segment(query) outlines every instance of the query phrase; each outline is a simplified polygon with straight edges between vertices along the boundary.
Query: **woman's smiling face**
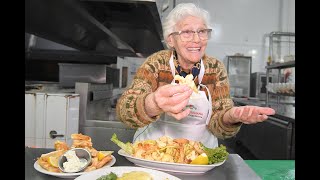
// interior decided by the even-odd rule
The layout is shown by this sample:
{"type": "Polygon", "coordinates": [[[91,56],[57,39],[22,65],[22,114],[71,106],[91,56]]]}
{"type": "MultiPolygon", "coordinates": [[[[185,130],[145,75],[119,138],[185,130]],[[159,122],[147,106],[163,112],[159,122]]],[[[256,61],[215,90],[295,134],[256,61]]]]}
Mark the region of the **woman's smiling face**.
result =
{"type": "MultiPolygon", "coordinates": [[[[178,57],[179,62],[182,67],[188,69],[192,67],[194,63],[198,62],[204,54],[207,46],[207,41],[209,40],[200,40],[198,34],[194,33],[191,41],[185,42],[181,41],[180,36],[181,35],[170,35],[168,38],[168,44],[176,50],[178,57]]],[[[176,26],[176,30],[179,31],[186,31],[184,30],[196,31],[207,28],[203,20],[200,18],[192,16],[187,16],[187,17],[181,20],[176,26]]]]}

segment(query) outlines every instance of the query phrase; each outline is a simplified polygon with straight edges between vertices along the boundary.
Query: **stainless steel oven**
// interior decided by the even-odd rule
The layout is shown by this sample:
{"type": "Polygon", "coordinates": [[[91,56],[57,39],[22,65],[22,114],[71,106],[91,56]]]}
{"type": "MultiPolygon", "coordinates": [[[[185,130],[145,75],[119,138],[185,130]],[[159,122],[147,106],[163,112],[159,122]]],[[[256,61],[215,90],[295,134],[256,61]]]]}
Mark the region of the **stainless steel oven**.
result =
{"type": "MultiPolygon", "coordinates": [[[[255,97],[260,99],[261,100],[265,100],[266,98],[266,90],[267,92],[266,85],[266,73],[264,72],[254,72],[256,73],[251,73],[250,80],[250,97],[255,97]]],[[[269,77],[269,82],[271,83],[276,82],[276,75],[272,75],[272,73],[269,77]]]]}

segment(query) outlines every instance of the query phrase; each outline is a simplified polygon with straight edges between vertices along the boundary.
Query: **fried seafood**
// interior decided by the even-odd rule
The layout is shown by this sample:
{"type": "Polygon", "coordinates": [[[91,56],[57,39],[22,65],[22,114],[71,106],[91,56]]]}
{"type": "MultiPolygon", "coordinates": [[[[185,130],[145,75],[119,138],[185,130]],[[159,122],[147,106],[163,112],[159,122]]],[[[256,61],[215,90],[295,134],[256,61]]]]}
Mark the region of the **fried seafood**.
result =
{"type": "Polygon", "coordinates": [[[46,171],[62,173],[60,169],[52,164],[52,161],[50,164],[50,159],[59,159],[67,150],[75,148],[83,148],[87,149],[90,153],[92,157],[92,161],[91,165],[87,167],[84,171],[86,172],[98,169],[102,167],[106,164],[112,160],[112,158],[111,154],[109,154],[104,157],[100,160],[99,160],[97,156],[99,152],[92,146],[91,137],[81,134],[72,134],[71,137],[73,141],[73,142],[70,148],[68,146],[66,142],[58,141],[57,140],[54,144],[55,151],[46,154],[42,154],[38,159],[37,162],[42,168],[48,170],[46,171]]]}
{"type": "Polygon", "coordinates": [[[66,142],[64,142],[57,140],[54,144],[55,149],[58,150],[69,150],[69,148],[66,142]]]}
{"type": "Polygon", "coordinates": [[[73,145],[72,143],[71,148],[84,148],[86,149],[91,153],[92,157],[96,157],[98,153],[98,151],[92,147],[91,137],[90,137],[86,135],[84,135],[80,133],[81,134],[72,134],[71,137],[73,140],[73,145]]]}
{"type": "Polygon", "coordinates": [[[188,164],[199,155],[203,152],[200,147],[199,141],[197,142],[183,138],[179,138],[175,139],[167,136],[163,136],[155,140],[151,140],[137,141],[132,144],[125,144],[119,141],[114,133],[111,140],[117,144],[120,144],[122,149],[129,151],[125,151],[134,157],[151,160],[166,162],[170,162],[188,164]]]}
{"type": "Polygon", "coordinates": [[[59,168],[55,167],[54,167],[47,162],[40,158],[37,160],[37,161],[40,166],[44,169],[50,172],[55,172],[60,173],[61,171],[59,168]]]}
{"type": "Polygon", "coordinates": [[[218,147],[212,148],[208,148],[201,143],[201,142],[190,140],[184,138],[180,138],[174,139],[168,136],[163,136],[155,140],[147,140],[137,141],[133,143],[127,142],[126,144],[118,139],[115,133],[112,136],[111,141],[118,145],[124,151],[134,157],[139,158],[156,161],[166,162],[170,162],[186,164],[199,164],[198,159],[203,157],[203,153],[207,159],[206,163],[200,162],[203,164],[212,164],[222,162],[227,159],[229,153],[226,151],[226,147],[222,144],[218,147]]]}
{"type": "Polygon", "coordinates": [[[78,134],[72,134],[71,137],[73,140],[77,140],[90,141],[91,143],[91,137],[86,135],[84,135],[80,133],[78,134]]]}
{"type": "Polygon", "coordinates": [[[181,138],[177,138],[179,139],[174,139],[173,141],[179,144],[184,144],[189,143],[189,140],[187,139],[181,138]]]}
{"type": "Polygon", "coordinates": [[[91,141],[79,140],[73,140],[73,145],[70,147],[75,148],[79,148],[92,147],[92,142],[91,141]]]}
{"type": "Polygon", "coordinates": [[[105,156],[102,160],[99,161],[99,159],[97,164],[96,165],[97,170],[98,169],[102,167],[107,163],[112,160],[112,159],[111,155],[107,155],[109,156],[105,156]]]}
{"type": "Polygon", "coordinates": [[[184,163],[185,164],[190,162],[194,156],[190,155],[193,154],[197,154],[197,152],[194,148],[190,143],[196,144],[193,141],[181,138],[179,139],[173,139],[169,137],[162,137],[155,141],[150,141],[152,140],[138,142],[133,144],[134,152],[133,156],[141,158],[146,158],[150,160],[154,160],[158,161],[167,162],[184,163]],[[147,155],[151,154],[151,156],[147,155]],[[155,143],[150,143],[153,142],[155,143]]]}
{"type": "Polygon", "coordinates": [[[66,152],[65,150],[56,150],[58,151],[49,152],[51,153],[42,154],[40,158],[39,157],[37,161],[40,166],[50,172],[61,172],[59,168],[57,167],[52,166],[49,161],[50,157],[57,158],[58,158],[66,152]]]}
{"type": "Polygon", "coordinates": [[[96,157],[92,158],[92,164],[85,169],[84,171],[87,172],[98,169],[102,167],[110,161],[112,160],[112,159],[111,155],[109,155],[105,156],[103,159],[102,158],[99,162],[98,157],[96,157]]]}
{"type": "Polygon", "coordinates": [[[71,147],[73,148],[77,148],[92,147],[91,137],[84,135],[80,133],[81,134],[72,134],[71,137],[73,139],[73,143],[71,147]]]}

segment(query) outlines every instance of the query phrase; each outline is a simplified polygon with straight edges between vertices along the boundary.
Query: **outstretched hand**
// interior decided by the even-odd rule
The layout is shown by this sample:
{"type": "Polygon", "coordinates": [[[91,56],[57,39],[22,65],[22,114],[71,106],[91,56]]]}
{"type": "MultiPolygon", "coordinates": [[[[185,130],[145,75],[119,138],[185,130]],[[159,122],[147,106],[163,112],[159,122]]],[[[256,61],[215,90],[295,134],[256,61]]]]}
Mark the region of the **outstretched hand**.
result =
{"type": "Polygon", "coordinates": [[[232,120],[233,121],[241,122],[245,124],[252,124],[264,121],[264,120],[268,119],[268,115],[273,115],[275,114],[275,110],[271,108],[267,107],[251,106],[241,106],[239,107],[235,107],[231,108],[229,113],[230,117],[232,120]]]}

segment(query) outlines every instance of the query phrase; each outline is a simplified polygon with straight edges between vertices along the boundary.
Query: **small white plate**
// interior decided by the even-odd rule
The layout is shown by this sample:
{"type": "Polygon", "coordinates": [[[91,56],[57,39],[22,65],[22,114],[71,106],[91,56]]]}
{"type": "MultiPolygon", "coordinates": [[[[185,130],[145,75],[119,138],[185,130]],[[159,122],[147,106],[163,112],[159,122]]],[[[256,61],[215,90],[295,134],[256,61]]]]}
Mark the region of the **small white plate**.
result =
{"type": "MultiPolygon", "coordinates": [[[[86,172],[70,173],[63,173],[63,172],[61,173],[51,172],[44,169],[37,163],[37,160],[34,164],[34,168],[38,171],[44,174],[55,176],[61,178],[75,178],[81,175],[89,173],[90,172],[86,172]]],[[[112,154],[111,157],[112,155],[112,160],[106,164],[101,168],[96,170],[91,171],[91,172],[96,171],[101,169],[105,169],[109,167],[110,167],[115,164],[116,160],[116,159],[112,154]]]]}
{"type": "Polygon", "coordinates": [[[141,171],[149,173],[153,178],[153,180],[163,180],[167,179],[174,180],[182,180],[172,175],[168,174],[167,173],[151,169],[143,168],[139,167],[123,166],[119,166],[117,167],[110,167],[106,169],[102,169],[90,172],[86,174],[80,176],[75,179],[76,180],[95,180],[104,175],[110,174],[112,172],[116,174],[119,177],[123,175],[123,173],[126,173],[134,171],[141,171]]]}
{"type": "Polygon", "coordinates": [[[195,174],[204,173],[218,166],[222,165],[225,161],[222,162],[209,165],[199,165],[187,164],[175,163],[156,161],[149,160],[133,157],[124,151],[125,150],[119,149],[118,154],[125,157],[130,161],[138,166],[154,169],[165,171],[182,173],[186,173],[195,174]]]}

